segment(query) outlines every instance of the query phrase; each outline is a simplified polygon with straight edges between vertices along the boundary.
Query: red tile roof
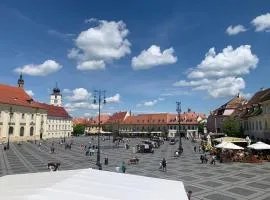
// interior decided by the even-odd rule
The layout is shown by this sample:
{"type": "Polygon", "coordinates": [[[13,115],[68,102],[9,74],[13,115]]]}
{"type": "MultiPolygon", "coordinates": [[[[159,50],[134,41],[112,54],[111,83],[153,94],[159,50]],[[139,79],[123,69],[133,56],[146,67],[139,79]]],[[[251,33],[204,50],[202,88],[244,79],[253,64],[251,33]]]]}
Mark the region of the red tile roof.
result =
{"type": "Polygon", "coordinates": [[[115,113],[108,119],[106,123],[121,123],[125,118],[127,114],[127,112],[119,112],[115,113]]]}
{"type": "Polygon", "coordinates": [[[270,93],[270,88],[266,89],[265,89],[258,92],[254,94],[254,96],[249,100],[247,104],[250,105],[257,104],[261,102],[264,97],[270,93]]]}
{"type": "MultiPolygon", "coordinates": [[[[97,116],[95,117],[90,119],[86,121],[86,125],[89,126],[98,125],[99,123],[99,117],[97,116]]],[[[108,120],[110,117],[109,115],[101,115],[100,118],[101,124],[105,124],[108,120]]]]}
{"type": "MultiPolygon", "coordinates": [[[[158,113],[156,114],[144,114],[129,116],[120,124],[124,124],[141,125],[159,125],[174,124],[178,124],[178,114],[158,113]]],[[[185,112],[181,114],[181,124],[198,124],[197,119],[199,116],[203,118],[204,120],[206,117],[206,116],[200,113],[200,114],[193,112],[185,112]]]]}
{"type": "Polygon", "coordinates": [[[23,88],[5,85],[4,84],[0,84],[0,103],[5,104],[22,106],[35,108],[46,109],[48,108],[44,107],[37,102],[36,102],[25,92],[23,88]]]}
{"type": "Polygon", "coordinates": [[[71,117],[65,109],[64,107],[57,106],[45,104],[46,103],[38,103],[47,109],[48,111],[48,116],[51,117],[58,117],[67,118],[71,118],[71,117]]]}
{"type": "Polygon", "coordinates": [[[88,120],[85,118],[73,118],[72,121],[74,125],[83,124],[81,125],[86,125],[88,120]]]}
{"type": "Polygon", "coordinates": [[[160,113],[158,114],[142,114],[134,116],[129,116],[121,123],[124,124],[134,124],[132,125],[139,124],[153,124],[151,125],[157,124],[161,124],[159,125],[166,124],[167,122],[167,113],[160,113]]]}

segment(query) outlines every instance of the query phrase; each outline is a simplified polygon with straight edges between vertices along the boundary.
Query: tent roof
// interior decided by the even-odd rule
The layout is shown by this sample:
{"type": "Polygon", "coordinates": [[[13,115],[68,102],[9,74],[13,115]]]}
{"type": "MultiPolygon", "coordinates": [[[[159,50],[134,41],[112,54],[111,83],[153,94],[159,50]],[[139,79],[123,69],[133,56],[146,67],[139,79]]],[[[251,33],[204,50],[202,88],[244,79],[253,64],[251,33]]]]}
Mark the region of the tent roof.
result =
{"type": "Polygon", "coordinates": [[[243,149],[245,148],[241,147],[229,142],[223,142],[215,146],[216,148],[231,149],[243,149]]]}
{"type": "Polygon", "coordinates": [[[187,196],[182,182],[169,180],[146,177],[133,175],[88,169],[84,169],[82,170],[75,170],[39,173],[25,174],[9,175],[0,178],[1,197],[4,199],[10,199],[47,200],[65,199],[66,200],[82,199],[97,200],[136,200],[138,199],[143,200],[156,199],[154,200],[177,199],[187,200],[187,196]]]}
{"type": "Polygon", "coordinates": [[[270,149],[270,145],[267,144],[262,142],[258,142],[256,143],[255,143],[251,145],[248,146],[248,148],[257,149],[259,150],[270,149]]]}
{"type": "Polygon", "coordinates": [[[246,142],[248,141],[244,138],[230,137],[220,137],[222,138],[218,138],[214,139],[214,141],[221,142],[231,142],[235,143],[240,142],[246,142]]]}

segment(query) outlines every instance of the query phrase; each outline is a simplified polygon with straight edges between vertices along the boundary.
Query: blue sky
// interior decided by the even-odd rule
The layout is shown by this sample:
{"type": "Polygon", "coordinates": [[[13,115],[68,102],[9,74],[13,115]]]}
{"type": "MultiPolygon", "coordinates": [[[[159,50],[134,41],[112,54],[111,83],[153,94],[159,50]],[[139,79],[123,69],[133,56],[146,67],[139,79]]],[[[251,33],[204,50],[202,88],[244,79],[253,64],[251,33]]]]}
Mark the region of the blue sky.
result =
{"type": "Polygon", "coordinates": [[[121,110],[131,110],[138,113],[145,112],[175,112],[175,101],[182,101],[183,111],[189,108],[195,111],[207,113],[234,96],[239,92],[248,97],[263,87],[269,87],[270,61],[269,53],[270,49],[270,2],[265,0],[259,3],[255,1],[187,1],[119,1],[92,1],[72,0],[44,1],[38,0],[14,1],[10,0],[0,2],[0,62],[1,68],[0,83],[16,85],[18,73],[23,71],[26,90],[31,90],[34,94],[34,99],[44,102],[49,102],[49,94],[57,81],[63,93],[64,104],[71,113],[75,116],[91,115],[96,114],[96,108],[92,103],[93,89],[99,89],[106,90],[109,103],[103,108],[103,112],[110,113],[121,110]]]}

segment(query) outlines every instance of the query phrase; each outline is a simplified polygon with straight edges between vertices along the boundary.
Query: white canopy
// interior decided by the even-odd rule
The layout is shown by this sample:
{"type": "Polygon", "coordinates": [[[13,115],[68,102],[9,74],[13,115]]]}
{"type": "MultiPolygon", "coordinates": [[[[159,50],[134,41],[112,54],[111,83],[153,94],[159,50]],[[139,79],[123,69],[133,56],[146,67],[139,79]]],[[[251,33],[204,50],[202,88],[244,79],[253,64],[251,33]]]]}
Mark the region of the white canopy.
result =
{"type": "Polygon", "coordinates": [[[255,143],[251,145],[248,146],[248,148],[250,148],[259,150],[263,150],[270,149],[270,145],[267,144],[262,142],[259,142],[255,143]]]}
{"type": "Polygon", "coordinates": [[[182,182],[134,175],[89,169],[84,169],[82,170],[74,170],[51,172],[25,174],[9,175],[0,177],[0,189],[1,199],[24,200],[24,199],[33,200],[72,200],[76,199],[91,200],[150,200],[162,200],[167,199],[174,200],[179,199],[184,200],[188,200],[184,187],[182,182]]]}
{"type": "Polygon", "coordinates": [[[235,150],[239,149],[237,150],[243,149],[245,148],[241,147],[229,142],[223,142],[215,146],[216,148],[231,149],[237,149],[235,150]]]}

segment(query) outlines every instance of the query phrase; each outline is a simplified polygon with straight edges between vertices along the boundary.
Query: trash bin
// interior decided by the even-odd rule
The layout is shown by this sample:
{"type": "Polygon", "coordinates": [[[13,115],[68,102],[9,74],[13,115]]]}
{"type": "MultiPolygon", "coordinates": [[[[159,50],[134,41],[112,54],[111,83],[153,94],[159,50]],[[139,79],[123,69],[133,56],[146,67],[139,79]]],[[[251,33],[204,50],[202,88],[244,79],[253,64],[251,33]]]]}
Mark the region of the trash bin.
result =
{"type": "Polygon", "coordinates": [[[105,158],[104,160],[104,164],[107,165],[108,165],[108,158],[105,158]]]}

